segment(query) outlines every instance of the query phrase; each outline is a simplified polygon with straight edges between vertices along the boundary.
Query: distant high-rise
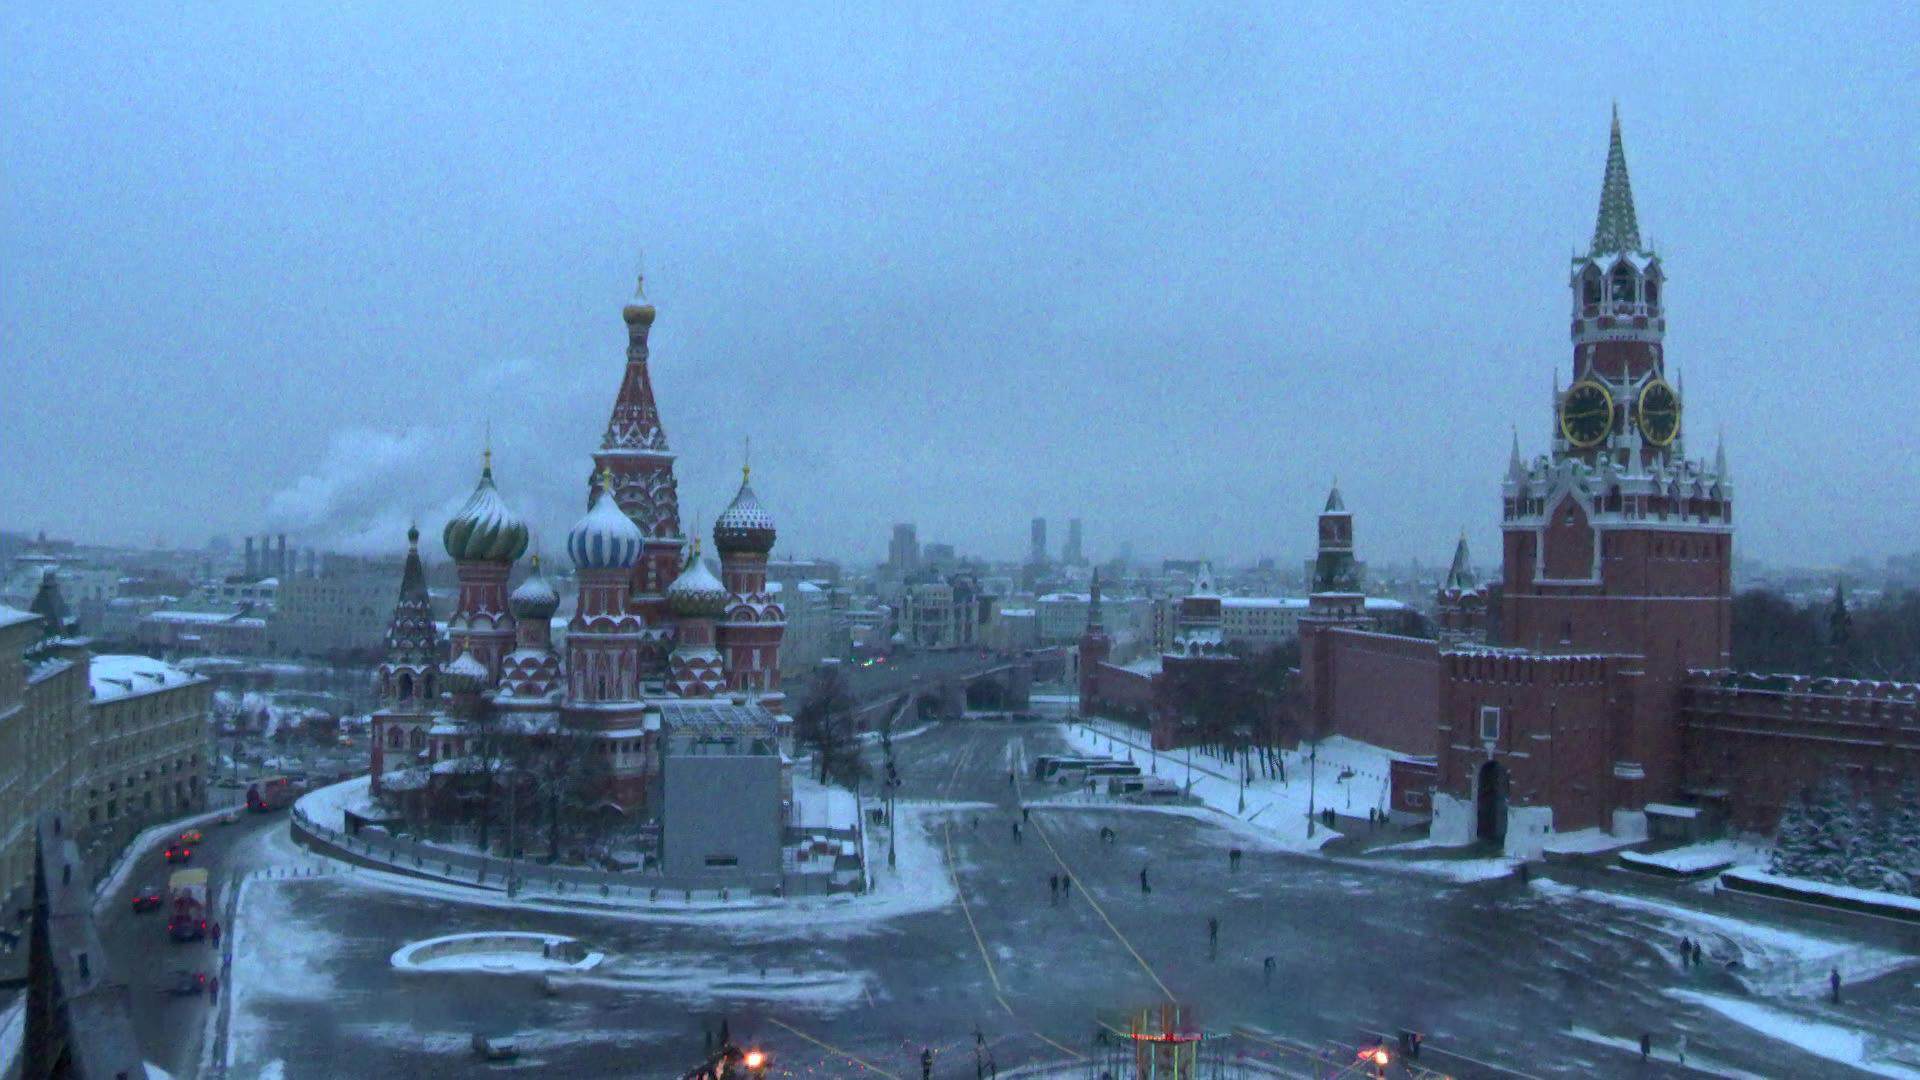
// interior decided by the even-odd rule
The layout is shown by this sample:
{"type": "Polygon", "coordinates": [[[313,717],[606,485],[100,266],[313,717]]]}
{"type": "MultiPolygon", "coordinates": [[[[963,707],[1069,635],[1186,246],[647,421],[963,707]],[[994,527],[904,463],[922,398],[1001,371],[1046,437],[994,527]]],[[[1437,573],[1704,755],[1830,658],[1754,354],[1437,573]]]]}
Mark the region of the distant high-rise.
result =
{"type": "Polygon", "coordinates": [[[915,524],[909,523],[894,524],[889,549],[888,565],[903,573],[918,569],[920,561],[920,551],[915,524]]]}
{"type": "Polygon", "coordinates": [[[1076,517],[1069,520],[1067,540],[1060,560],[1065,564],[1077,566],[1086,562],[1082,549],[1083,532],[1081,519],[1076,517]]]}
{"type": "Polygon", "coordinates": [[[1047,523],[1045,517],[1035,517],[1031,524],[1031,548],[1028,563],[1035,565],[1045,565],[1048,561],[1047,534],[1047,523]]]}

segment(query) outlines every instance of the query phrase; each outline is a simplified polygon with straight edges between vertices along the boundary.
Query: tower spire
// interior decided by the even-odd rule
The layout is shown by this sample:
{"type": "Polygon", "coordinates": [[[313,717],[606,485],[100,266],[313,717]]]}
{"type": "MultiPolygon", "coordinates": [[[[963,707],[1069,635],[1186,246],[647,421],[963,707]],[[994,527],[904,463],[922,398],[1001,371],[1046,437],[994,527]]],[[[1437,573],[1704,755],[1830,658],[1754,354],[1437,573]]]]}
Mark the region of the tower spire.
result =
{"type": "Polygon", "coordinates": [[[1591,247],[1591,255],[1641,251],[1641,243],[1621,134],[1617,102],[1613,109],[1610,143],[1597,219],[1591,247]]]}

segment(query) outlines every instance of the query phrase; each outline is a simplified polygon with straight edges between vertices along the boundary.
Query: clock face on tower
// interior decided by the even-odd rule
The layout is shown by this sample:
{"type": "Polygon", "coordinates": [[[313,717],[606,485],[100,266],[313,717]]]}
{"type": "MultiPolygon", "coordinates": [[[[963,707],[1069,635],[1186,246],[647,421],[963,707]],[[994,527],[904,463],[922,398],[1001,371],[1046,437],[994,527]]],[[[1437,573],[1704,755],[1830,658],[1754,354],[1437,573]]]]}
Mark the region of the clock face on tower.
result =
{"type": "Polygon", "coordinates": [[[1653,444],[1664,447],[1670,444],[1678,433],[1681,408],[1678,396],[1670,385],[1656,377],[1643,388],[1638,401],[1639,427],[1653,444]]]}
{"type": "Polygon", "coordinates": [[[1564,395],[1561,405],[1560,425],[1563,436],[1573,445],[1583,449],[1595,446],[1604,440],[1613,427],[1614,415],[1613,397],[1603,385],[1588,378],[1574,384],[1564,395]]]}

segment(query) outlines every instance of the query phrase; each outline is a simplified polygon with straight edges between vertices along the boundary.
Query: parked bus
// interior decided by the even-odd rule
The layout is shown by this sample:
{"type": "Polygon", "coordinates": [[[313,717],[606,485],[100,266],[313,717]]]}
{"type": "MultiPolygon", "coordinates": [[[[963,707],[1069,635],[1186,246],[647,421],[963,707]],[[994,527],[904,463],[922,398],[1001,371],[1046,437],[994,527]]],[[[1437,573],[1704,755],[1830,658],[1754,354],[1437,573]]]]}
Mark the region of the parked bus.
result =
{"type": "Polygon", "coordinates": [[[1060,756],[1047,760],[1037,773],[1037,778],[1044,780],[1058,778],[1063,774],[1086,769],[1090,766],[1102,763],[1110,759],[1060,756]]]}

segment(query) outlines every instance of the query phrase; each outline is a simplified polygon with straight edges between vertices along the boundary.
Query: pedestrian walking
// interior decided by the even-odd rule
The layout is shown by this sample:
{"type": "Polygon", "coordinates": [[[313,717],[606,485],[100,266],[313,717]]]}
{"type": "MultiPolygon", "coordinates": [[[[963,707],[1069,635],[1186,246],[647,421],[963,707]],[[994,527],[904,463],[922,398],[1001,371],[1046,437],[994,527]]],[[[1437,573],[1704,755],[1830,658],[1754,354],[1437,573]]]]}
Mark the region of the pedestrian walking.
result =
{"type": "Polygon", "coordinates": [[[975,816],[971,820],[972,831],[977,832],[979,825],[979,818],[975,816]]]}
{"type": "Polygon", "coordinates": [[[1692,957],[1694,966],[1697,967],[1701,966],[1703,962],[1703,948],[1699,942],[1695,941],[1692,948],[1692,957]]]}
{"type": "Polygon", "coordinates": [[[1014,771],[1010,770],[1008,774],[1009,783],[1010,787],[1015,786],[1016,780],[1016,776],[1014,771]]]}
{"type": "Polygon", "coordinates": [[[1841,977],[1836,966],[1831,969],[1829,978],[1831,997],[1831,1002],[1836,1005],[1840,1003],[1841,999],[1840,991],[1841,987],[1841,977]]]}
{"type": "Polygon", "coordinates": [[[218,921],[214,921],[210,927],[211,944],[214,948],[218,949],[221,937],[221,925],[218,921]]]}
{"type": "Polygon", "coordinates": [[[1060,887],[1060,883],[1059,876],[1057,874],[1049,876],[1050,897],[1053,903],[1057,903],[1059,897],[1060,887]]]}
{"type": "Polygon", "coordinates": [[[1274,956],[1269,955],[1264,958],[1263,964],[1264,980],[1266,985],[1270,987],[1276,967],[1276,960],[1274,956]]]}
{"type": "Polygon", "coordinates": [[[1683,936],[1680,943],[1680,957],[1683,967],[1688,966],[1691,962],[1693,944],[1691,939],[1683,936]]]}
{"type": "Polygon", "coordinates": [[[1640,1052],[1643,1062],[1649,1059],[1651,1051],[1651,1039],[1650,1034],[1643,1032],[1639,1038],[1639,1044],[1640,1052]]]}
{"type": "Polygon", "coordinates": [[[1217,947],[1219,931],[1219,921],[1217,916],[1209,916],[1208,921],[1209,955],[1209,962],[1217,959],[1217,947]]]}
{"type": "Polygon", "coordinates": [[[1012,830],[1013,838],[1017,844],[1021,839],[1021,827],[1019,821],[1012,823],[1012,830]]]}
{"type": "Polygon", "coordinates": [[[1023,806],[1022,809],[1022,820],[1026,821],[1030,820],[1030,808],[1023,806]]]}
{"type": "Polygon", "coordinates": [[[1231,849],[1229,853],[1230,867],[1231,871],[1237,872],[1240,867],[1242,856],[1242,849],[1236,847],[1231,849]]]}
{"type": "Polygon", "coordinates": [[[207,987],[210,1005],[217,1005],[218,998],[220,987],[220,981],[218,976],[209,976],[207,983],[207,987]]]}
{"type": "Polygon", "coordinates": [[[1148,875],[1147,867],[1143,866],[1139,873],[1139,878],[1141,890],[1143,894],[1147,894],[1151,892],[1148,875]]]}
{"type": "Polygon", "coordinates": [[[1062,900],[1070,899],[1070,893],[1072,882],[1071,874],[1062,874],[1060,878],[1062,900]]]}
{"type": "Polygon", "coordinates": [[[1684,1066],[1686,1063],[1686,1054],[1687,1036],[1683,1033],[1678,1036],[1677,1043],[1677,1052],[1678,1062],[1684,1066]]]}

